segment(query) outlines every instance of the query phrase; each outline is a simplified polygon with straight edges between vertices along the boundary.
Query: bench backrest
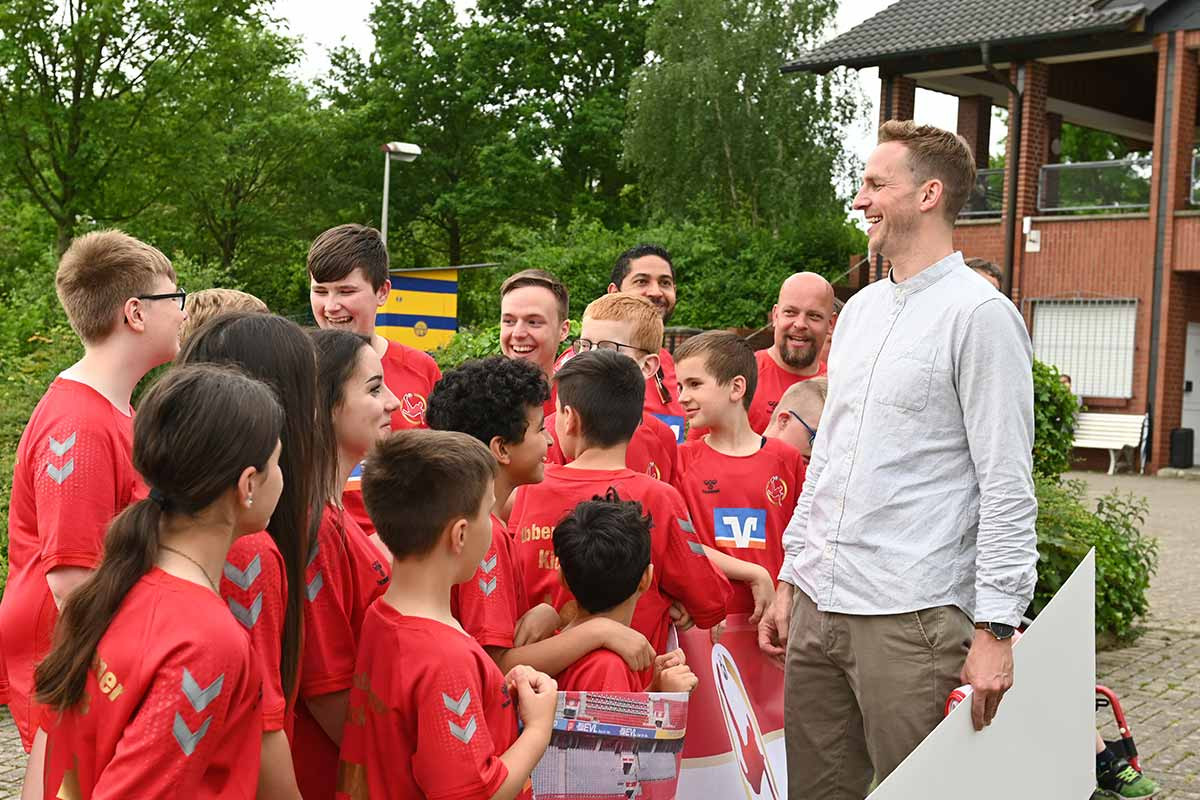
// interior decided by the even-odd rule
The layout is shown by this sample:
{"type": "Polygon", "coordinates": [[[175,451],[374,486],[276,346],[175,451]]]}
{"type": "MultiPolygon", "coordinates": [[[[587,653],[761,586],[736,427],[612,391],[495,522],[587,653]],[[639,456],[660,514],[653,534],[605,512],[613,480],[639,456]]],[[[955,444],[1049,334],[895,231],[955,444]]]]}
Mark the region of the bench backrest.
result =
{"type": "Polygon", "coordinates": [[[1146,414],[1113,414],[1089,412],[1078,413],[1074,435],[1074,447],[1080,447],[1110,449],[1128,446],[1136,446],[1141,443],[1146,414]]]}

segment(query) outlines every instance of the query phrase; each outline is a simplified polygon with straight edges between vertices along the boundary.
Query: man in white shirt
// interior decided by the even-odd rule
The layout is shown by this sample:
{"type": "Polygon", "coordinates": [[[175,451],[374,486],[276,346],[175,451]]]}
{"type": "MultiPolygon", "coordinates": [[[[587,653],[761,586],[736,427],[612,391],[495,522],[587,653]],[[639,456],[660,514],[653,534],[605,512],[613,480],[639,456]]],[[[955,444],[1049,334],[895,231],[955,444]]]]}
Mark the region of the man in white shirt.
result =
{"type": "Polygon", "coordinates": [[[1036,577],[1036,505],[1032,477],[1033,408],[1030,340],[1014,304],[972,273],[953,246],[953,224],[974,180],[974,161],[963,140],[935,127],[891,120],[880,128],[880,144],[869,158],[854,206],[868,218],[870,249],[892,263],[890,275],[855,294],[841,313],[828,367],[829,390],[803,492],[784,536],[785,555],[775,604],[760,625],[760,644],[769,654],[786,657],[786,736],[790,798],[864,797],[874,776],[885,778],[939,722],[948,693],[961,683],[973,685],[972,716],[977,731],[990,723],[1013,678],[1011,635],[1033,594],[1036,577]]]}

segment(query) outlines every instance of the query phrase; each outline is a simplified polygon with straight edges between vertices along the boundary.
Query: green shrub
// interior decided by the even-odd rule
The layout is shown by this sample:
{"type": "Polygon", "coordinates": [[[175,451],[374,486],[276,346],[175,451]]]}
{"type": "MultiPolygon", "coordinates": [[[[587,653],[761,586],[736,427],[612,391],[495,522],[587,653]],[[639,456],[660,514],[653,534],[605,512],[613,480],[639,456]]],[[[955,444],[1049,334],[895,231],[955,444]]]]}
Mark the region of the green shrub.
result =
{"type": "Polygon", "coordinates": [[[1056,477],[1067,471],[1070,467],[1075,420],[1078,408],[1076,399],[1061,381],[1059,372],[1056,367],[1034,360],[1033,365],[1034,412],[1035,424],[1033,455],[1033,469],[1035,475],[1043,477],[1056,477]]]}
{"type": "MultiPolygon", "coordinates": [[[[484,328],[461,328],[448,344],[436,350],[431,354],[443,372],[452,369],[468,359],[492,356],[500,353],[500,328],[498,323],[484,328]]],[[[579,335],[579,321],[571,320],[568,338],[560,348],[560,354],[568,346],[571,340],[579,335]]]]}
{"type": "Polygon", "coordinates": [[[1086,507],[1086,483],[1078,480],[1061,481],[1041,476],[1036,483],[1039,507],[1037,523],[1038,545],[1038,581],[1031,612],[1035,615],[1044,608],[1092,547],[1096,548],[1096,631],[1101,640],[1110,642],[1129,640],[1136,635],[1136,623],[1148,613],[1147,589],[1157,565],[1157,541],[1140,533],[1147,513],[1146,499],[1112,492],[1098,499],[1094,513],[1086,507]]]}

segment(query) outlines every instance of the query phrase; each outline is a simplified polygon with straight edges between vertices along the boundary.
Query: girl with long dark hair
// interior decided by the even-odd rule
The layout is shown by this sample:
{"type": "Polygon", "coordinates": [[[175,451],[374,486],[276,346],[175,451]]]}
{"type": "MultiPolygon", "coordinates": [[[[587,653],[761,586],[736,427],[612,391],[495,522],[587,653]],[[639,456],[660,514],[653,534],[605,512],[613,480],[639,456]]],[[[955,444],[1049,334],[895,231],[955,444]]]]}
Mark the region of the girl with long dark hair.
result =
{"type": "Polygon", "coordinates": [[[235,618],[247,630],[263,676],[263,710],[262,767],[259,798],[299,798],[289,743],[296,694],[299,684],[306,565],[328,491],[329,460],[334,457],[324,429],[313,425],[318,416],[316,352],[308,335],[296,324],[279,316],[241,312],[217,316],[196,332],[185,344],[178,360],[182,365],[209,362],[235,365],[273,388],[285,411],[280,465],[286,483],[276,511],[264,531],[238,540],[230,551],[221,582],[221,592],[235,618]]]}
{"type": "Polygon", "coordinates": [[[318,357],[318,428],[323,429],[322,438],[334,441],[337,457],[330,462],[325,482],[330,487],[307,568],[304,606],[305,634],[293,750],[298,782],[304,798],[334,798],[337,781],[339,747],[345,722],[362,621],[369,605],[387,588],[391,561],[371,542],[351,514],[342,507],[342,488],[370,448],[391,431],[390,416],[400,403],[384,383],[382,362],[367,337],[341,330],[312,331],[318,357]]]}
{"type": "Polygon", "coordinates": [[[56,628],[51,653],[36,667],[36,700],[49,708],[42,721],[48,732],[43,788],[45,798],[129,797],[252,798],[258,783],[258,735],[261,725],[260,681],[247,638],[220,597],[218,583],[227,553],[237,537],[262,529],[272,515],[284,484],[279,465],[283,412],[267,386],[231,369],[203,366],[170,370],[144,397],[133,427],[133,463],[150,488],[149,497],[128,507],[109,525],[100,567],[67,598],[56,628]]]}

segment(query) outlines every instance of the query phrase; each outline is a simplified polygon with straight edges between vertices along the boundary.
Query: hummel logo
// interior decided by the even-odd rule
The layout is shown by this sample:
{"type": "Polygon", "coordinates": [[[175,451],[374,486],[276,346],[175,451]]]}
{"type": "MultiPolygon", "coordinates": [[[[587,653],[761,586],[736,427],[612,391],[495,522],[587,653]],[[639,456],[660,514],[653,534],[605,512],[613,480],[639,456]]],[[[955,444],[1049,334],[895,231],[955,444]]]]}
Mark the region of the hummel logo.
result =
{"type": "Polygon", "coordinates": [[[702,493],[718,493],[721,491],[717,488],[718,480],[712,478],[712,480],[703,480],[706,488],[702,490],[702,493]]]}
{"type": "Polygon", "coordinates": [[[227,579],[243,590],[248,590],[261,573],[261,555],[256,555],[244,570],[240,570],[228,561],[224,564],[223,573],[227,579]]]}
{"type": "Polygon", "coordinates": [[[318,572],[306,586],[306,593],[309,601],[313,602],[320,592],[323,587],[323,580],[322,573],[318,572]]]}
{"type": "Polygon", "coordinates": [[[64,455],[75,445],[78,434],[74,432],[61,443],[52,436],[48,437],[50,450],[57,456],[60,457],[64,455]]]}
{"type": "Polygon", "coordinates": [[[491,595],[495,590],[497,586],[497,577],[493,576],[490,580],[485,580],[484,578],[480,578],[478,582],[481,590],[485,597],[491,595]]]}
{"type": "Polygon", "coordinates": [[[182,684],[182,691],[192,706],[197,712],[201,712],[215,699],[219,696],[223,685],[224,673],[215,679],[208,687],[202,689],[189,670],[185,667],[183,671],[182,684]]]}
{"type": "Polygon", "coordinates": [[[496,567],[498,558],[498,554],[493,554],[491,557],[480,562],[480,569],[485,573],[491,573],[496,567]]]}
{"type": "Polygon", "coordinates": [[[688,545],[692,552],[697,555],[704,556],[705,552],[701,543],[697,541],[693,540],[689,540],[688,545]]]}
{"type": "Polygon", "coordinates": [[[470,699],[470,694],[469,689],[466,689],[460,698],[456,701],[450,696],[445,693],[442,694],[443,700],[445,707],[460,717],[464,715],[469,705],[470,699]]]}
{"type": "Polygon", "coordinates": [[[57,484],[61,485],[74,471],[74,462],[71,458],[60,468],[56,468],[53,464],[47,463],[47,473],[57,484]]]}
{"type": "Polygon", "coordinates": [[[465,744],[469,744],[477,729],[476,719],[473,715],[464,727],[460,727],[453,722],[448,720],[448,724],[451,734],[465,744]]]}
{"type": "Polygon", "coordinates": [[[260,591],[248,609],[229,597],[227,601],[231,611],[237,620],[247,629],[252,629],[256,623],[261,613],[263,604],[263,595],[260,591]]]}
{"type": "Polygon", "coordinates": [[[189,728],[178,710],[175,715],[172,731],[177,742],[185,755],[190,757],[207,732],[210,726],[211,718],[205,720],[194,734],[189,728]]]}

